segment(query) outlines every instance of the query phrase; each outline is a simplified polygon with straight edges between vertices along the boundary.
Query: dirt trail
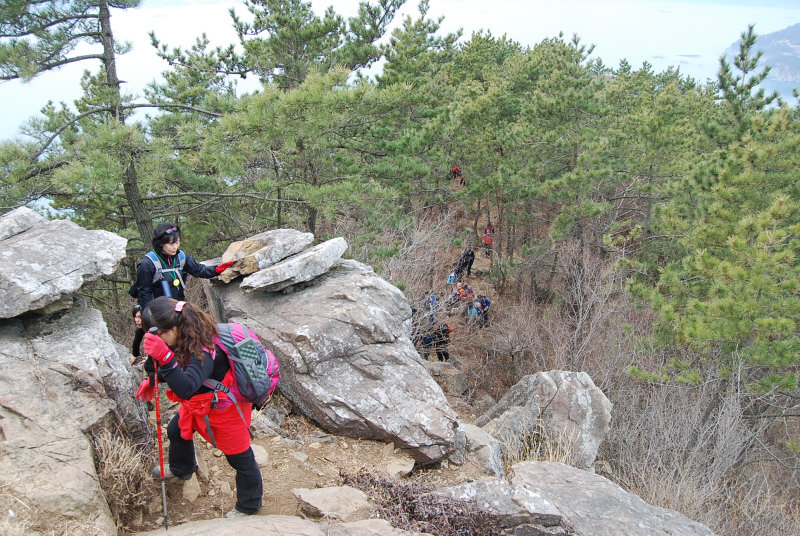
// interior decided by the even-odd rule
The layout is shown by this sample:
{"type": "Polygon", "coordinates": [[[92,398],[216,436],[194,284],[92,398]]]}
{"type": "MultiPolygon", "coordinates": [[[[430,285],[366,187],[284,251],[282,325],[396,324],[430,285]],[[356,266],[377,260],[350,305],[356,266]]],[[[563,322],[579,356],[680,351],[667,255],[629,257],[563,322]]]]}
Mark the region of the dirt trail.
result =
{"type": "MultiPolygon", "coordinates": [[[[394,451],[393,445],[381,442],[346,438],[326,434],[302,416],[289,415],[280,426],[288,437],[257,437],[252,443],[266,450],[268,461],[261,469],[264,485],[263,506],[257,515],[298,515],[298,502],[291,491],[297,488],[313,488],[341,485],[339,477],[341,472],[354,474],[363,469],[377,473],[394,451]]],[[[197,520],[218,518],[235,506],[235,474],[222,454],[195,434],[195,442],[207,467],[207,476],[199,479],[200,495],[196,500],[190,501],[184,497],[184,483],[167,484],[168,512],[171,526],[197,520]]],[[[476,479],[483,476],[478,467],[469,461],[460,467],[445,461],[430,467],[413,471],[410,478],[423,480],[441,487],[459,484],[471,478],[476,479]]],[[[121,529],[121,534],[157,529],[163,522],[160,484],[154,480],[148,510],[139,521],[121,529]]],[[[462,413],[461,418],[468,423],[476,417],[459,399],[451,399],[451,405],[462,413]]]]}

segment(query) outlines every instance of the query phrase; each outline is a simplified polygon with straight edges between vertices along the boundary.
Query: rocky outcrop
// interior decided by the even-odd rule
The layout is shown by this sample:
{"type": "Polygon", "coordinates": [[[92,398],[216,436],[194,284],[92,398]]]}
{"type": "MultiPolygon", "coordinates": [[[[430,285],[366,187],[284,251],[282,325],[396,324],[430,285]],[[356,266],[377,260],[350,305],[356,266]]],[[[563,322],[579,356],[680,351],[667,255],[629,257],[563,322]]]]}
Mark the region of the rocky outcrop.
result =
{"type": "Polygon", "coordinates": [[[244,292],[234,284],[208,286],[218,315],[231,321],[245,322],[278,357],[281,367],[280,391],[306,415],[330,433],[352,437],[387,441],[404,450],[421,464],[441,460],[452,451],[457,417],[449,405],[441,389],[430,376],[410,340],[411,310],[403,294],[394,286],[377,276],[369,267],[352,260],[340,260],[327,272],[292,292],[244,292]]]}
{"type": "Polygon", "coordinates": [[[549,371],[526,376],[519,382],[487,413],[474,422],[496,438],[503,447],[505,458],[513,460],[526,460],[531,446],[545,441],[550,443],[544,446],[551,452],[557,452],[574,466],[581,469],[589,469],[595,461],[598,449],[609,429],[611,417],[611,403],[585,372],[549,371]]]}
{"type": "Polygon", "coordinates": [[[339,237],[324,242],[258,271],[243,280],[239,287],[252,290],[259,289],[270,291],[278,291],[293,285],[311,280],[327,272],[342,255],[348,246],[343,238],[339,237]]]}
{"type": "MultiPolygon", "coordinates": [[[[410,342],[411,310],[402,293],[360,262],[339,259],[347,247],[342,238],[311,247],[309,234],[280,229],[239,244],[231,277],[248,274],[249,283],[212,284],[204,280],[211,305],[220,320],[243,321],[253,329],[281,361],[281,391],[302,412],[332,434],[388,442],[381,460],[384,472],[400,479],[417,463],[440,461],[452,453],[454,463],[476,462],[487,473],[503,476],[501,453],[518,455],[537,433],[552,438],[565,438],[570,455],[580,466],[590,466],[610,421],[610,404],[585,374],[553,371],[525,378],[479,420],[484,428],[459,424],[446,398],[410,342]]],[[[141,442],[148,438],[144,405],[131,398],[136,386],[124,349],[111,340],[100,313],[72,297],[81,284],[111,272],[124,253],[124,240],[109,233],[82,230],[67,222],[50,222],[28,210],[19,209],[0,218],[0,259],[13,258],[15,268],[0,277],[0,397],[0,487],[29,507],[53,518],[65,518],[109,534],[117,533],[95,473],[91,435],[100,429],[118,429],[141,442]]],[[[602,478],[561,464],[533,463],[515,464],[511,480],[492,479],[438,491],[448,497],[473,499],[501,522],[506,534],[712,534],[708,529],[672,511],[652,507],[602,478]]],[[[235,519],[217,519],[170,527],[174,534],[389,535],[411,534],[374,519],[341,523],[316,523],[293,516],[253,516],[235,519]]],[[[327,490],[296,490],[308,513],[344,521],[368,514],[363,497],[347,488],[327,490]]],[[[229,501],[235,496],[229,482],[213,476],[203,456],[198,456],[198,476],[183,484],[181,499],[194,504],[208,487],[229,501]]],[[[256,437],[280,435],[281,408],[270,408],[253,423],[256,437]]],[[[459,394],[464,387],[452,369],[432,365],[447,389],[459,394]]],[[[253,446],[260,467],[277,467],[266,448],[253,446]]],[[[298,451],[290,456],[308,459],[309,455],[298,451]]]]}
{"type": "Polygon", "coordinates": [[[47,312],[69,306],[71,302],[71,294],[77,291],[84,283],[112,273],[121,259],[125,257],[126,239],[109,232],[98,230],[86,230],[67,220],[49,220],[25,207],[20,207],[0,217],[0,293],[4,297],[0,301],[0,318],[11,318],[29,311],[40,310],[47,312]]]}
{"type": "Polygon", "coordinates": [[[330,520],[338,520],[346,522],[368,519],[375,508],[370,502],[363,491],[347,486],[338,486],[312,489],[303,488],[293,489],[292,492],[300,502],[300,510],[309,517],[316,519],[324,518],[330,520]]]}
{"type": "Polygon", "coordinates": [[[222,257],[222,262],[234,262],[234,264],[219,276],[220,280],[227,283],[242,275],[248,275],[269,267],[286,258],[302,251],[312,243],[314,238],[312,233],[305,233],[291,229],[274,229],[251,237],[246,240],[235,242],[230,245],[222,257]]]}
{"type": "Polygon", "coordinates": [[[652,506],[603,477],[562,464],[550,462],[523,462],[513,466],[511,480],[490,479],[439,490],[435,494],[462,500],[474,500],[479,507],[496,516],[505,534],[559,534],[581,536],[651,535],[656,536],[676,535],[713,536],[713,532],[705,526],[674,511],[652,506]]]}
{"type": "Polygon", "coordinates": [[[132,398],[135,386],[125,361],[127,354],[110,336],[99,311],[79,304],[57,314],[25,321],[9,319],[0,324],[0,424],[3,439],[0,460],[0,485],[25,501],[29,507],[36,508],[54,518],[62,517],[94,523],[111,535],[117,532],[96,476],[93,454],[92,436],[95,431],[120,427],[133,437],[146,438],[147,430],[143,406],[132,398]]]}
{"type": "Polygon", "coordinates": [[[465,373],[448,362],[432,361],[425,361],[425,365],[431,375],[447,394],[460,397],[466,393],[469,389],[470,385],[465,373]]]}

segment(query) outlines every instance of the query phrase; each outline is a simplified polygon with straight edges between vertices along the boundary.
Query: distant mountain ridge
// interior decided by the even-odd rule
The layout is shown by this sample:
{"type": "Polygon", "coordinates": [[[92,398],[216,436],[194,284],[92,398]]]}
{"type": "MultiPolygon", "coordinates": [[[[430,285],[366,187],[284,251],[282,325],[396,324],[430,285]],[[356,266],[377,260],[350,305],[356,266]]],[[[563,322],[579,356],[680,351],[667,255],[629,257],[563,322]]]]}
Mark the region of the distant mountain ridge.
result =
{"type": "MultiPolygon", "coordinates": [[[[800,86],[800,23],[769,34],[759,35],[754,49],[763,52],[760,65],[771,65],[770,73],[762,85],[765,89],[778,91],[783,97],[788,98],[792,96],[792,89],[800,86]]],[[[725,57],[730,60],[739,50],[740,40],[736,40],[725,52],[725,57]]]]}

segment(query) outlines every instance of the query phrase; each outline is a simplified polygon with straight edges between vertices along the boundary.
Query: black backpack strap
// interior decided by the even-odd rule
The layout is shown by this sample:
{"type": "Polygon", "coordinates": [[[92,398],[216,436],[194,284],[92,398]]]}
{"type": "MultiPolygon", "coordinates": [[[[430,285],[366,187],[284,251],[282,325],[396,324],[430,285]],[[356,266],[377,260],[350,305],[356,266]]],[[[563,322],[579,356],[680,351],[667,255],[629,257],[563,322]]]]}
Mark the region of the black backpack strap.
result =
{"type": "MultiPolygon", "coordinates": [[[[212,379],[207,379],[201,384],[213,390],[213,396],[211,406],[214,410],[218,401],[217,393],[221,391],[227,395],[229,399],[233,402],[238,413],[243,422],[247,427],[251,440],[254,437],[250,426],[248,426],[244,417],[243,412],[235,397],[230,394],[230,389],[217,380],[212,379]]],[[[216,443],[215,443],[208,418],[208,414],[204,416],[208,433],[213,445],[216,449],[216,443]]]]}
{"type": "Polygon", "coordinates": [[[218,448],[213,434],[208,415],[204,415],[204,420],[206,425],[206,429],[210,440],[214,448],[218,448]]]}

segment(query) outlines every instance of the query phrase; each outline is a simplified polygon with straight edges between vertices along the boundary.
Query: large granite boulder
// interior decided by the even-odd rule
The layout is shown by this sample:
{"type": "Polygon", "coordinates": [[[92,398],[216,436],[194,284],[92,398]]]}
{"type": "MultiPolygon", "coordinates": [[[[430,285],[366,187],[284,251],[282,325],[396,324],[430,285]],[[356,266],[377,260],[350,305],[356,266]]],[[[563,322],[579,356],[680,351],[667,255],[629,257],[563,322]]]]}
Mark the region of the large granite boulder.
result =
{"type": "Polygon", "coordinates": [[[0,485],[27,505],[55,519],[66,519],[96,525],[109,535],[117,532],[96,476],[91,436],[101,429],[120,429],[142,442],[148,438],[144,406],[131,397],[136,387],[125,349],[113,341],[99,312],[80,303],[67,310],[48,316],[0,321],[0,415],[0,485]]]}
{"type": "Polygon", "coordinates": [[[326,273],[289,292],[245,292],[235,285],[207,285],[212,305],[218,318],[247,323],[277,356],[281,367],[280,391],[306,415],[330,433],[352,437],[388,441],[405,450],[420,464],[440,460],[453,450],[457,417],[449,405],[441,389],[431,377],[409,338],[411,330],[411,310],[403,294],[395,287],[379,277],[367,266],[352,260],[341,260],[326,273]]]}
{"type": "Polygon", "coordinates": [[[497,439],[504,449],[504,457],[511,460],[525,460],[531,446],[546,441],[545,447],[564,456],[570,464],[581,469],[590,469],[596,458],[597,452],[610,427],[612,404],[585,372],[549,371],[526,376],[510,389],[494,407],[475,421],[475,425],[480,426],[497,439]]]}
{"type": "Polygon", "coordinates": [[[68,306],[71,302],[70,295],[78,290],[85,283],[113,273],[121,259],[125,257],[126,239],[107,231],[84,229],[67,220],[49,220],[25,207],[20,207],[0,217],[0,318],[11,318],[32,310],[42,310],[46,312],[68,306]]]}
{"type": "Polygon", "coordinates": [[[475,501],[480,508],[495,516],[504,534],[542,534],[582,536],[615,536],[619,535],[658,536],[676,535],[713,536],[713,532],[704,525],[671,510],[649,505],[637,496],[627,492],[604,477],[563,464],[551,462],[523,462],[513,466],[511,480],[488,479],[437,490],[434,494],[455,499],[475,501]]]}

